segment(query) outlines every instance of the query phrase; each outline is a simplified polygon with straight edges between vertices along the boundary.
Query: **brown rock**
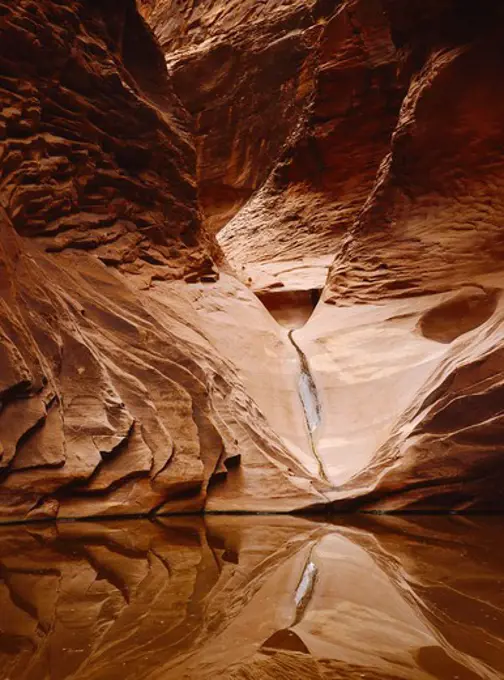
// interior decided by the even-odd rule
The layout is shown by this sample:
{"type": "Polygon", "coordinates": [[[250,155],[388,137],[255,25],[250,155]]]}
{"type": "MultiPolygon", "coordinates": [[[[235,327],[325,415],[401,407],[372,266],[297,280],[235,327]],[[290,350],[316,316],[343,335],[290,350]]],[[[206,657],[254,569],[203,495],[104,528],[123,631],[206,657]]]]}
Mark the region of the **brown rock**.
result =
{"type": "Polygon", "coordinates": [[[211,510],[287,511],[333,503],[335,508],[400,509],[502,509],[502,237],[502,95],[501,7],[493,2],[367,0],[202,1],[142,0],[139,4],[159,40],[159,46],[131,0],[20,1],[17,5],[0,1],[0,119],[2,184],[0,203],[0,516],[6,519],[211,510]]]}
{"type": "Polygon", "coordinates": [[[157,510],[199,510],[204,505],[209,482],[215,476],[225,488],[229,465],[242,461],[243,472],[234,471],[231,487],[216,504],[221,509],[295,509],[324,499],[311,484],[311,475],[276,435],[249,396],[235,370],[203,335],[201,318],[190,297],[161,287],[161,281],[177,278],[213,286],[220,276],[212,259],[219,249],[201,228],[195,178],[196,158],[187,126],[188,117],[172,91],[160,50],[132,1],[99,3],[77,0],[65,6],[53,0],[36,3],[26,0],[16,5],[1,3],[0,93],[4,134],[0,220],[0,274],[1,304],[0,515],[1,519],[146,513],[157,510]]]}
{"type": "Polygon", "coordinates": [[[199,3],[140,0],[139,4],[164,49],[174,89],[194,118],[198,164],[198,182],[203,210],[211,231],[218,231],[261,186],[273,168],[286,141],[302,121],[314,87],[314,57],[324,22],[334,11],[334,2],[325,0],[268,0],[259,4],[253,0],[205,0],[199,3]]]}
{"type": "MultiPolygon", "coordinates": [[[[434,510],[442,508],[491,510],[502,507],[501,372],[499,366],[503,317],[500,296],[502,285],[502,245],[498,227],[501,217],[501,127],[498,121],[503,102],[498,85],[504,65],[500,48],[500,8],[492,3],[482,3],[477,12],[471,3],[426,4],[422,22],[415,23],[416,2],[407,13],[396,2],[385,3],[412,75],[390,148],[365,207],[343,241],[330,274],[326,299],[338,305],[384,302],[390,310],[398,308],[389,298],[410,299],[400,307],[417,318],[416,327],[401,332],[400,363],[388,356],[381,369],[396,375],[386,394],[393,407],[367,466],[343,488],[354,497],[363,492],[367,508],[434,510]],[[407,347],[419,346],[411,331],[440,344],[426,344],[417,357],[407,347]],[[396,395],[407,380],[408,401],[396,395]],[[447,290],[446,296],[427,296],[447,290]]],[[[384,326],[409,326],[409,321],[394,319],[393,311],[384,326]]]]}
{"type": "Polygon", "coordinates": [[[331,2],[332,10],[319,26],[320,36],[312,57],[315,61],[313,90],[303,125],[290,137],[288,144],[269,180],[247,205],[219,234],[219,240],[231,262],[236,264],[321,256],[334,252],[341,238],[352,224],[366,201],[381,162],[388,150],[404,92],[404,83],[396,75],[399,65],[399,55],[393,40],[391,28],[380,1],[353,0],[339,4],[331,2]]]}
{"type": "MultiPolygon", "coordinates": [[[[322,299],[337,309],[321,304],[305,328],[294,336],[307,357],[320,395],[322,418],[313,440],[334,488],[337,507],[360,506],[383,509],[502,508],[502,464],[500,340],[503,319],[499,295],[502,287],[501,190],[502,103],[499,86],[503,70],[500,27],[501,9],[494,3],[434,3],[349,0],[326,12],[313,49],[310,103],[301,127],[292,132],[271,176],[217,236],[227,257],[282,323],[290,325],[303,318],[309,286],[292,283],[284,271],[318,266],[326,253],[337,252],[322,299]]],[[[198,38],[230,40],[207,6],[196,21],[198,38]]],[[[185,69],[184,58],[176,66],[185,69]]]]}

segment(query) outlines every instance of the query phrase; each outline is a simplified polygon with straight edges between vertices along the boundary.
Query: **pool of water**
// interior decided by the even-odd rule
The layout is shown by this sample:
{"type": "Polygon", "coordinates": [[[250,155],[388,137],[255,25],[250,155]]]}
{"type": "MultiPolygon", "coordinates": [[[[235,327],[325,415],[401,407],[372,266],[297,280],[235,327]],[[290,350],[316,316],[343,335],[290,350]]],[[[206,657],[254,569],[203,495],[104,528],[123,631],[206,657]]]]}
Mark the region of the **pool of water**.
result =
{"type": "Polygon", "coordinates": [[[504,679],[504,518],[475,518],[447,517],[341,517],[330,521],[280,516],[208,516],[204,518],[180,517],[146,520],[0,526],[0,679],[5,680],[215,680],[336,680],[340,679],[395,680],[461,680],[504,679]]]}

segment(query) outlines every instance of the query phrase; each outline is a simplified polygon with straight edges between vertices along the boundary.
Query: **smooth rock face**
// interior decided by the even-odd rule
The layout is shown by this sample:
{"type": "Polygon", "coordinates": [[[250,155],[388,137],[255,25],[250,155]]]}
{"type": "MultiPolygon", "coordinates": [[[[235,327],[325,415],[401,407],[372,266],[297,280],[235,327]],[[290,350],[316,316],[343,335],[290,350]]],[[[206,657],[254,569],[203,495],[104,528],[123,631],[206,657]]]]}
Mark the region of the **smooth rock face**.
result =
{"type": "Polygon", "coordinates": [[[504,601],[502,587],[503,561],[499,543],[502,520],[369,518],[338,525],[289,517],[208,517],[204,519],[185,517],[107,523],[89,522],[0,528],[0,668],[9,680],[33,680],[42,678],[96,680],[188,680],[222,678],[229,680],[326,680],[364,678],[386,680],[500,680],[504,672],[504,601]]]}

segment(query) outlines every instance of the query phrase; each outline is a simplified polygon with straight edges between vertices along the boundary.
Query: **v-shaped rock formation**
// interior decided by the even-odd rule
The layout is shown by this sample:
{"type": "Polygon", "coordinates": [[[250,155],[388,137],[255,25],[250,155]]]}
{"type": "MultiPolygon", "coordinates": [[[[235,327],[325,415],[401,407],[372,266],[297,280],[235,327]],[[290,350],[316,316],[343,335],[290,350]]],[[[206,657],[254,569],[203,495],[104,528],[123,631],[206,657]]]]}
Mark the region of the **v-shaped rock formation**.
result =
{"type": "Polygon", "coordinates": [[[255,1],[123,0],[0,0],[0,520],[181,511],[288,511],[322,507],[437,510],[502,509],[504,421],[502,267],[503,96],[502,9],[494,2],[366,0],[255,1]],[[314,403],[318,414],[313,428],[306,414],[314,403]]]}

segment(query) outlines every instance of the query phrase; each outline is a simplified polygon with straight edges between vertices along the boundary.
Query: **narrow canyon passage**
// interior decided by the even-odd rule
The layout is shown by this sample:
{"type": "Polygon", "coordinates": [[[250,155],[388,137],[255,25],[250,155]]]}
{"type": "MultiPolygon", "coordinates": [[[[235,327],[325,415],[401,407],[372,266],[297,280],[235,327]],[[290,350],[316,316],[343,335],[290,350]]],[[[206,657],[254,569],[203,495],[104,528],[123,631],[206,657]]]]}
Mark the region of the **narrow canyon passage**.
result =
{"type": "MultiPolygon", "coordinates": [[[[266,386],[251,388],[255,401],[288,449],[311,470],[306,454],[315,445],[319,467],[334,489],[327,495],[339,506],[391,509],[500,508],[503,500],[489,469],[501,480],[502,411],[500,358],[504,315],[499,293],[503,290],[502,242],[496,225],[502,222],[502,96],[496,96],[504,67],[496,23],[503,17],[495,3],[469,4],[354,0],[302,3],[289,0],[275,13],[275,3],[233,3],[216,16],[207,4],[201,12],[184,6],[182,39],[161,9],[149,18],[164,47],[178,94],[194,115],[205,217],[236,275],[267,307],[281,326],[293,331],[302,379],[302,415],[310,435],[308,443],[299,431],[299,410],[294,405],[287,355],[273,342],[262,345],[269,356],[256,364],[266,386]],[[220,67],[202,95],[186,83],[217,63],[220,67]],[[322,291],[322,301],[312,316],[308,295],[311,289],[322,291]],[[318,405],[322,416],[315,432],[309,432],[318,405]],[[253,20],[239,30],[241,11],[253,20]]],[[[262,343],[251,327],[243,342],[262,343]]],[[[250,366],[246,371],[248,386],[253,386],[250,366]]]]}
{"type": "Polygon", "coordinates": [[[503,680],[504,672],[504,284],[504,2],[486,0],[0,0],[0,680],[503,680]]]}
{"type": "MultiPolygon", "coordinates": [[[[317,449],[317,432],[322,421],[322,408],[316,384],[311,371],[309,361],[297,339],[296,333],[308,323],[319,301],[323,286],[325,282],[321,277],[328,271],[323,262],[307,262],[302,258],[298,260],[275,263],[275,282],[271,284],[263,271],[258,272],[254,265],[245,264],[244,269],[246,273],[253,272],[257,279],[250,277],[246,280],[252,292],[276,322],[279,340],[283,342],[286,337],[294,349],[297,360],[294,369],[294,377],[305,423],[307,436],[304,443],[315,460],[318,477],[329,485],[331,484],[324,467],[324,462],[317,449]]],[[[269,383],[275,380],[276,374],[268,376],[261,373],[261,379],[269,383]]],[[[299,408],[291,412],[291,418],[299,417],[299,408]]],[[[270,416],[271,402],[265,411],[266,418],[270,416]]],[[[291,432],[296,426],[292,421],[288,428],[291,432]]],[[[254,341],[253,335],[244,340],[254,341]]],[[[243,251],[243,258],[247,258],[247,252],[243,251]]],[[[289,447],[289,439],[285,439],[285,443],[289,447]]],[[[274,428],[276,423],[271,419],[271,423],[274,428]]]]}
{"type": "Polygon", "coordinates": [[[417,0],[212,0],[0,1],[0,521],[197,512],[287,512],[307,510],[439,511],[502,510],[504,481],[504,245],[501,226],[504,216],[502,3],[417,0]]]}
{"type": "MultiPolygon", "coordinates": [[[[302,328],[309,320],[320,298],[322,288],[306,287],[318,281],[312,277],[306,280],[306,263],[302,260],[284,265],[284,275],[286,267],[290,273],[288,290],[283,282],[280,287],[257,291],[256,295],[281,328],[287,330],[287,337],[294,349],[298,358],[298,372],[297,381],[299,398],[301,403],[308,437],[308,444],[317,464],[319,478],[330,484],[324,468],[324,463],[318,452],[316,434],[322,420],[322,409],[317,387],[311,372],[309,362],[295,336],[296,331],[302,328]]],[[[284,332],[280,331],[283,337],[284,332]]]]}

